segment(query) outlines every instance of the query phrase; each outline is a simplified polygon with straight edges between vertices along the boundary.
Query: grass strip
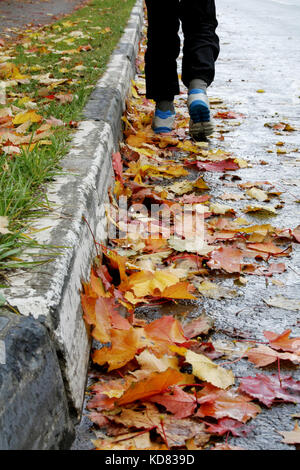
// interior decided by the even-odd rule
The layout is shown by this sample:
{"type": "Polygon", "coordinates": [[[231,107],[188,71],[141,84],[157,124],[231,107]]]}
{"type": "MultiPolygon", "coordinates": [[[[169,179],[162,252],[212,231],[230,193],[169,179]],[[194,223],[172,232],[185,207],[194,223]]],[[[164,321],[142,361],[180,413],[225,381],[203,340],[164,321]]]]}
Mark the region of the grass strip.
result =
{"type": "Polygon", "coordinates": [[[20,32],[18,39],[14,44],[5,44],[0,47],[0,107],[0,217],[8,222],[5,227],[0,227],[0,274],[11,268],[32,266],[18,258],[27,246],[33,247],[35,243],[30,237],[30,226],[34,219],[45,214],[50,208],[46,197],[45,184],[51,181],[60,171],[59,161],[68,151],[72,133],[77,126],[84,106],[96,83],[103,73],[110,56],[122,34],[135,0],[92,0],[87,5],[53,24],[20,32]]]}

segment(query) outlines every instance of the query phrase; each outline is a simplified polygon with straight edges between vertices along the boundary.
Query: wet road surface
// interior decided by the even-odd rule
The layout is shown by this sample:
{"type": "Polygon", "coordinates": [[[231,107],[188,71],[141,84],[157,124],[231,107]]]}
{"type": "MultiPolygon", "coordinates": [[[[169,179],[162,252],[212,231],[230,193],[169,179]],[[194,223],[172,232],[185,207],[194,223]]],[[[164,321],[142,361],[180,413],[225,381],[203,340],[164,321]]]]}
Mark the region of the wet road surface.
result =
{"type": "MultiPolygon", "coordinates": [[[[286,122],[300,130],[300,64],[298,60],[300,49],[300,6],[291,0],[246,0],[217,0],[221,53],[217,63],[216,78],[209,90],[209,96],[223,100],[224,109],[244,114],[245,118],[240,120],[240,125],[235,121],[217,124],[225,140],[219,140],[220,132],[211,141],[211,147],[220,148],[233,153],[235,157],[246,159],[251,166],[233,173],[241,178],[240,183],[251,181],[268,181],[282,194],[279,208],[276,216],[269,218],[250,218],[252,223],[269,223],[276,227],[295,228],[300,222],[299,200],[300,196],[300,132],[275,132],[264,124],[286,122]],[[283,151],[278,153],[278,141],[283,141],[283,151]]],[[[136,315],[152,320],[166,314],[184,314],[193,319],[204,311],[213,318],[215,327],[214,340],[231,341],[240,337],[264,341],[263,330],[270,330],[280,333],[291,327],[294,336],[300,336],[299,311],[267,306],[265,300],[277,296],[300,301],[300,245],[294,244],[292,256],[283,259],[287,267],[286,272],[268,279],[263,276],[247,276],[247,284],[242,287],[235,286],[233,278],[227,277],[221,280],[223,286],[237,289],[239,295],[233,299],[218,300],[203,298],[193,305],[182,302],[177,306],[144,307],[137,310],[136,315]],[[279,284],[271,281],[278,280],[279,284]]],[[[229,438],[229,443],[251,450],[283,450],[296,448],[282,443],[281,437],[276,431],[293,430],[294,424],[291,414],[299,412],[299,407],[292,404],[279,404],[270,409],[262,407],[262,413],[251,422],[253,429],[247,437],[229,438]]],[[[232,192],[232,178],[220,179],[220,174],[206,172],[205,178],[216,199],[225,192],[232,192]]],[[[87,449],[92,447],[90,440],[93,436],[88,419],[84,417],[79,427],[73,448],[87,449]]],[[[231,365],[236,377],[254,375],[258,371],[248,361],[243,359],[231,365]]],[[[258,202],[247,199],[229,204],[241,215],[244,206],[258,202]]],[[[283,366],[283,372],[290,371],[295,379],[299,379],[299,372],[293,365],[289,368],[283,366]]],[[[263,373],[274,373],[278,369],[269,366],[263,369],[263,373]]]]}
{"type": "Polygon", "coordinates": [[[17,34],[19,29],[25,27],[41,25],[47,24],[52,22],[62,15],[70,13],[78,6],[86,2],[82,0],[0,0],[0,38],[6,39],[17,34]]]}

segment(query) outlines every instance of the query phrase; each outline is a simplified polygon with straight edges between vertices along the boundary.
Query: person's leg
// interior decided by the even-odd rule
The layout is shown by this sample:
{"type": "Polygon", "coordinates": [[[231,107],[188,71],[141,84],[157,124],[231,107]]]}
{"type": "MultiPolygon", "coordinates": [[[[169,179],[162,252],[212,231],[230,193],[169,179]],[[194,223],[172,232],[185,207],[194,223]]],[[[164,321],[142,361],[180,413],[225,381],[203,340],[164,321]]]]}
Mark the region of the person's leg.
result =
{"type": "Polygon", "coordinates": [[[153,100],[158,101],[166,100],[173,101],[175,95],[180,93],[179,87],[176,60],[180,51],[180,39],[178,35],[179,23],[179,0],[146,0],[146,4],[148,13],[147,48],[145,56],[146,92],[146,97],[153,100]]]}
{"type": "Polygon", "coordinates": [[[186,87],[189,87],[191,80],[196,79],[204,80],[208,86],[212,83],[215,73],[215,62],[219,54],[219,39],[216,33],[216,29],[218,24],[216,17],[215,0],[181,0],[180,9],[184,39],[182,73],[182,80],[186,87]]]}
{"type": "Polygon", "coordinates": [[[145,56],[146,97],[152,99],[156,102],[156,108],[152,126],[156,133],[170,132],[173,127],[175,116],[175,111],[173,102],[174,96],[180,92],[177,71],[177,65],[176,60],[180,51],[180,39],[178,35],[179,23],[179,0],[164,0],[160,2],[157,0],[146,0],[148,15],[147,49],[145,56]]]}
{"type": "Polygon", "coordinates": [[[181,13],[182,25],[184,36],[184,42],[182,72],[182,78],[183,82],[188,88],[188,106],[191,119],[190,124],[190,132],[193,137],[198,140],[213,133],[214,127],[210,115],[209,102],[206,93],[206,88],[210,85],[214,78],[215,72],[215,62],[219,53],[219,40],[216,34],[217,20],[214,0],[181,0],[181,13]]]}

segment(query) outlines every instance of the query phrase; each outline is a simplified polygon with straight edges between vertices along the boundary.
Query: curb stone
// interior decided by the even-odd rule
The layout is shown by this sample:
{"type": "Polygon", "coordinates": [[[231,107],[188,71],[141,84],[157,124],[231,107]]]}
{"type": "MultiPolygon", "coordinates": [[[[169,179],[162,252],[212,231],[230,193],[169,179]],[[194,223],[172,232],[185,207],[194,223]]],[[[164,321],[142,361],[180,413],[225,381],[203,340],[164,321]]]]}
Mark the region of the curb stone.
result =
{"type": "Polygon", "coordinates": [[[0,450],[57,449],[69,446],[73,439],[74,433],[73,424],[69,416],[67,402],[58,360],[53,345],[46,328],[39,322],[29,317],[24,317],[2,311],[0,311],[0,340],[5,346],[5,358],[3,353],[0,362],[0,450]]]}
{"type": "MultiPolygon", "coordinates": [[[[97,84],[84,111],[84,119],[73,137],[69,153],[61,162],[63,172],[47,187],[47,197],[53,208],[48,215],[36,221],[34,228],[41,230],[34,238],[39,242],[61,248],[60,253],[52,262],[27,271],[19,270],[9,278],[10,286],[1,291],[8,302],[37,329],[39,324],[46,328],[56,353],[54,361],[58,358],[71,417],[76,421],[80,416],[84,394],[90,347],[90,341],[82,316],[80,301],[81,281],[88,279],[92,260],[96,253],[90,232],[82,217],[86,218],[97,240],[105,242],[107,234],[105,208],[108,188],[114,180],[110,154],[117,150],[121,129],[121,117],[125,108],[125,102],[135,70],[135,63],[143,21],[143,0],[137,0],[124,33],[110,60],[105,73],[97,84]]],[[[23,377],[22,372],[18,380],[19,386],[15,392],[17,397],[16,406],[22,405],[22,386],[23,377]]],[[[41,443],[31,442],[39,448],[46,448],[49,443],[41,438],[41,443]]],[[[24,433],[23,422],[15,423],[15,428],[19,425],[24,433]]],[[[16,412],[10,420],[21,418],[16,412]]],[[[4,392],[0,385],[0,403],[4,392]]],[[[23,441],[18,444],[17,437],[14,446],[23,445],[23,441]]],[[[2,426],[6,433],[10,433],[10,429],[2,426]]],[[[39,250],[42,256],[44,250],[39,250]]]]}

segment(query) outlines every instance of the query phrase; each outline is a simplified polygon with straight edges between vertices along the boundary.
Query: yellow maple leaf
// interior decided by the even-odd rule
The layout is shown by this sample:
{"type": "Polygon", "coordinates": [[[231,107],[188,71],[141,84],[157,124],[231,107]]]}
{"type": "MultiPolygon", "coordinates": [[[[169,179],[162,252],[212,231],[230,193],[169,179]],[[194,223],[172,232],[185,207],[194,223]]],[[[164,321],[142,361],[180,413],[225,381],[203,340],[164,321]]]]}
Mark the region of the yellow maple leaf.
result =
{"type": "Polygon", "coordinates": [[[25,112],[18,113],[12,121],[14,125],[17,125],[22,124],[26,122],[31,121],[32,123],[36,123],[42,121],[43,117],[40,115],[36,113],[37,112],[33,110],[29,110],[25,112]]]}

